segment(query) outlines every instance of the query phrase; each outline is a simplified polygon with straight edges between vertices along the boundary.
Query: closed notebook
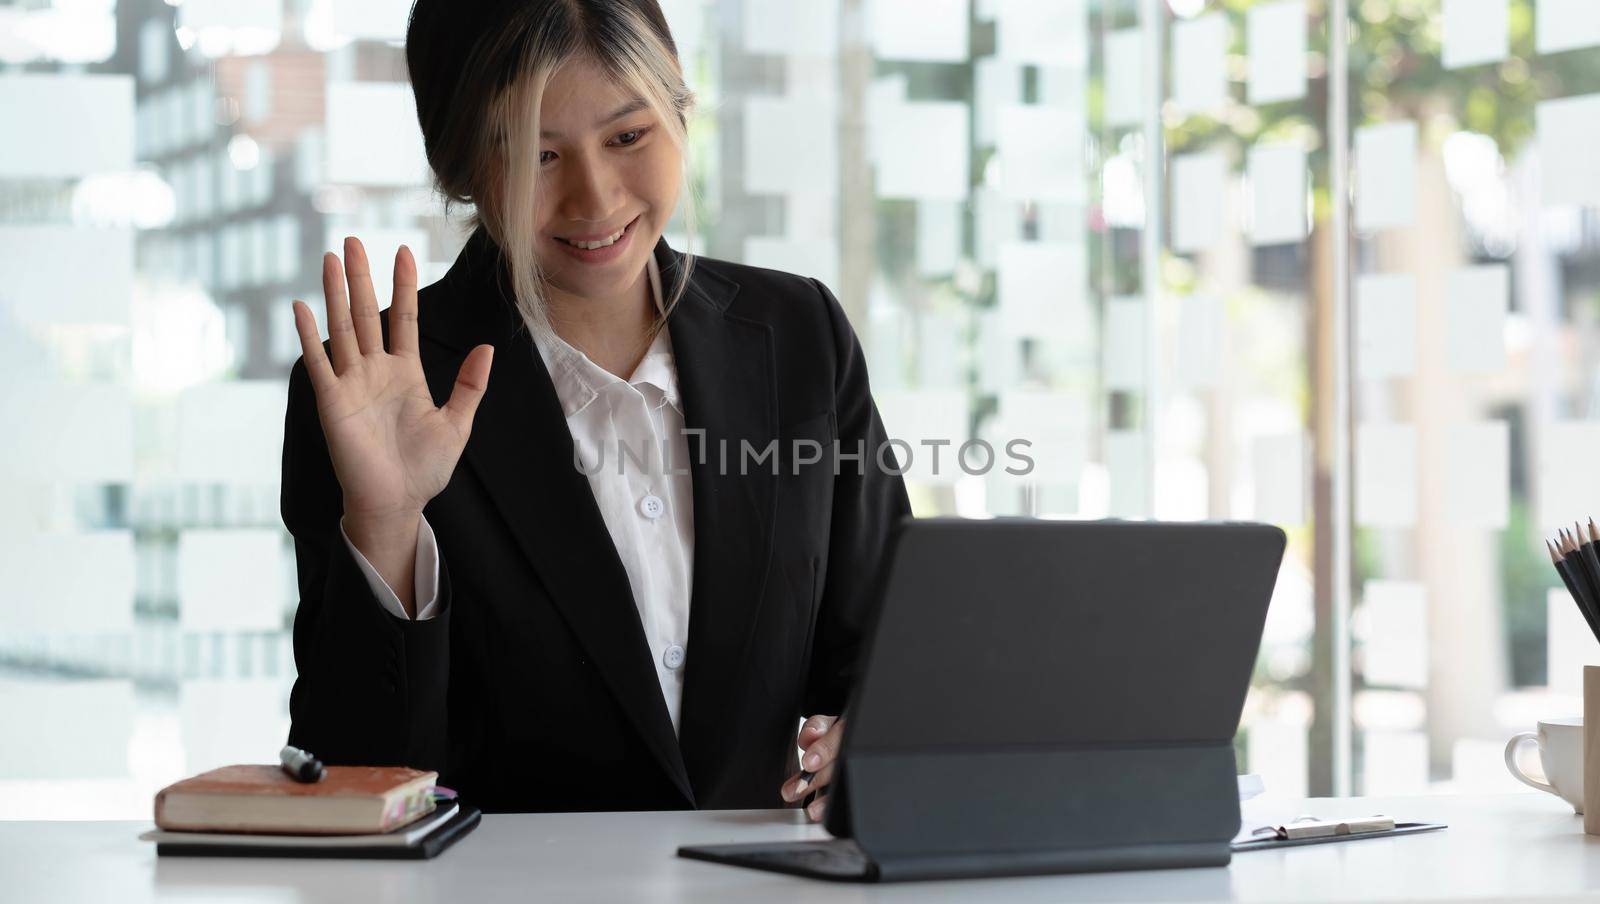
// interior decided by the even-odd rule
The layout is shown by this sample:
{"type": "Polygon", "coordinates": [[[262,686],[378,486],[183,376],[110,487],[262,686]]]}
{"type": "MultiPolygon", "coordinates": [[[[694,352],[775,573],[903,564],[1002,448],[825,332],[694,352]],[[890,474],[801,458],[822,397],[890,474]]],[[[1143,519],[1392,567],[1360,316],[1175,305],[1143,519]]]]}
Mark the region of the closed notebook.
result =
{"type": "Polygon", "coordinates": [[[158,857],[174,857],[396,859],[432,859],[473,830],[482,816],[475,807],[446,800],[434,812],[388,833],[361,835],[290,835],[286,834],[150,831],[140,836],[144,840],[154,841],[158,857]]]}
{"type": "Polygon", "coordinates": [[[178,782],[159,791],[155,800],[155,823],[161,830],[174,831],[269,833],[317,835],[385,833],[434,810],[433,788],[438,773],[395,766],[327,766],[322,780],[311,783],[297,782],[275,765],[234,765],[216,769],[178,782]]]}

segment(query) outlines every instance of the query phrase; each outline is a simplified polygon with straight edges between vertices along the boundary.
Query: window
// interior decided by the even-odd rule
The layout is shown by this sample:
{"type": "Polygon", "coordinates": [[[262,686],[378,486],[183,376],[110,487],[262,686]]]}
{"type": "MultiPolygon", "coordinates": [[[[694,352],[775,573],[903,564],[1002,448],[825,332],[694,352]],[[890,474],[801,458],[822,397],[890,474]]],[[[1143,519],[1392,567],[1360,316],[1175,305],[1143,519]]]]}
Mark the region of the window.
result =
{"type": "MultiPolygon", "coordinates": [[[[1600,132],[1600,28],[1584,0],[827,0],[664,0],[687,73],[703,104],[690,147],[696,233],[680,215],[667,230],[674,248],[817,276],[834,289],[863,339],[882,416],[910,456],[908,480],[918,514],[1255,519],[1281,524],[1291,536],[1237,745],[1241,763],[1278,795],[1511,789],[1499,757],[1505,737],[1540,718],[1578,713],[1580,665],[1600,659],[1541,547],[1541,537],[1600,508],[1600,484],[1586,470],[1600,444],[1600,172],[1587,153],[1600,132]],[[1006,473],[1008,440],[1030,441],[1031,473],[1006,473]]],[[[118,6],[77,45],[19,46],[0,80],[0,112],[31,127],[30,141],[0,153],[0,269],[14,275],[0,301],[5,422],[31,425],[3,449],[5,601],[0,602],[0,720],[33,726],[36,744],[0,750],[0,817],[144,817],[156,787],[221,763],[269,758],[287,732],[294,555],[277,510],[286,368],[298,352],[287,298],[320,299],[318,251],[355,232],[377,262],[408,242],[428,282],[447,268],[466,236],[431,202],[394,11],[265,3],[118,6]]]]}

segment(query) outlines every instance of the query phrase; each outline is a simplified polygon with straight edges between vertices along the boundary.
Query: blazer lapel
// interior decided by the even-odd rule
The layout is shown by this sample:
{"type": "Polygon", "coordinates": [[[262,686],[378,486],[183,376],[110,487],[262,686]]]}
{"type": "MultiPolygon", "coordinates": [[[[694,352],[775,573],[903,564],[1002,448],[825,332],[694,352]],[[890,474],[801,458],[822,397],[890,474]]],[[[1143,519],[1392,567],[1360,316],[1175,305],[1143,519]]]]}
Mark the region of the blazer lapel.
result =
{"type": "MultiPolygon", "coordinates": [[[[572,439],[550,377],[516,313],[497,249],[480,227],[445,278],[452,286],[448,312],[421,307],[419,330],[464,352],[480,342],[495,344],[495,362],[463,459],[479,475],[524,554],[619,702],[686,799],[693,805],[694,795],[664,701],[626,573],[584,474],[574,465],[572,439]]],[[[435,374],[435,397],[448,393],[460,360],[447,361],[449,372],[435,374]]]]}
{"type": "MultiPolygon", "coordinates": [[[[760,452],[777,434],[775,350],[771,328],[728,311],[739,285],[706,270],[694,270],[684,296],[668,318],[687,429],[704,433],[687,437],[693,486],[695,546],[684,697],[680,713],[679,742],[693,784],[704,793],[737,745],[727,736],[724,717],[732,698],[748,680],[746,659],[770,562],[777,477],[769,460],[740,475],[741,440],[760,452]]],[[[676,284],[682,256],[660,242],[655,250],[665,293],[676,284]]]]}

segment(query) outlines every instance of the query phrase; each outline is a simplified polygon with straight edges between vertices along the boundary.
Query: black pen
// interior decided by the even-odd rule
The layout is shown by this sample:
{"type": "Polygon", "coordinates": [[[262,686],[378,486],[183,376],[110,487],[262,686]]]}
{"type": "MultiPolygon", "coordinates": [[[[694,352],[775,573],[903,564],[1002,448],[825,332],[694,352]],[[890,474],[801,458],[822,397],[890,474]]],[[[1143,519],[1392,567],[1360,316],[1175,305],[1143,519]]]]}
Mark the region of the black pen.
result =
{"type": "Polygon", "coordinates": [[[313,783],[321,780],[324,774],[324,767],[321,761],[308,752],[292,746],[285,746],[280,752],[280,765],[284,772],[298,782],[313,783]]]}
{"type": "Polygon", "coordinates": [[[802,769],[799,776],[799,780],[802,784],[802,789],[810,791],[802,801],[799,808],[804,809],[808,807],[816,800],[819,795],[819,791],[815,789],[810,789],[810,783],[815,777],[816,773],[814,772],[802,769]]]}

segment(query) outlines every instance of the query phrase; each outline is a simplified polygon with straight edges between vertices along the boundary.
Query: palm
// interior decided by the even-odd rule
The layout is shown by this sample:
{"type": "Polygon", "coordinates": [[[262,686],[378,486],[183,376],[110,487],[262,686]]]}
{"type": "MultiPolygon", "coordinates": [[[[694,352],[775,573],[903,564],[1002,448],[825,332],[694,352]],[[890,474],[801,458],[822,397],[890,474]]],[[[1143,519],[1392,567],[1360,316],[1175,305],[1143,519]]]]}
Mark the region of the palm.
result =
{"type": "Polygon", "coordinates": [[[443,408],[436,406],[424,377],[417,349],[415,262],[403,247],[396,259],[389,348],[385,349],[365,254],[358,240],[346,241],[348,292],[337,256],[329,254],[323,262],[332,362],[323,352],[309,307],[303,317],[296,302],[296,320],[308,370],[316,393],[319,416],[343,495],[345,514],[373,517],[419,511],[446,486],[469,436],[473,415],[486,387],[493,349],[486,345],[475,348],[462,365],[452,395],[443,408]]]}
{"type": "Polygon", "coordinates": [[[380,510],[390,501],[418,509],[443,488],[466,440],[434,406],[417,361],[386,354],[381,358],[364,361],[359,373],[348,373],[324,406],[319,398],[320,415],[335,469],[346,498],[346,510],[360,512],[376,503],[380,510]]]}

